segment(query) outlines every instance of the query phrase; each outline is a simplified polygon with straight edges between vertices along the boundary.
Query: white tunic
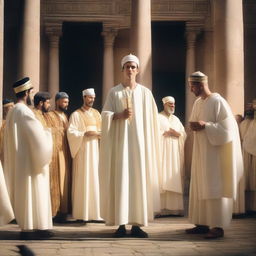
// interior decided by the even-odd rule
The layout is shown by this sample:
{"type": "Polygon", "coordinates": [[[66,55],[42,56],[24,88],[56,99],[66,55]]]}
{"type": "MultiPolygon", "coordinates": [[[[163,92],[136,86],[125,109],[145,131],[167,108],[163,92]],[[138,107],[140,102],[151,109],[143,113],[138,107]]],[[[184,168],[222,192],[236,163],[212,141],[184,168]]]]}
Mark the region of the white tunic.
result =
{"type": "Polygon", "coordinates": [[[159,114],[160,128],[161,141],[162,155],[162,169],[161,171],[162,175],[161,190],[161,209],[166,209],[174,211],[182,210],[184,209],[183,202],[183,189],[184,167],[184,145],[186,137],[186,133],[183,126],[178,117],[174,115],[167,116],[164,111],[159,114]],[[174,137],[172,136],[168,137],[162,136],[164,132],[169,130],[171,128],[180,133],[180,137],[174,137]]]}
{"type": "Polygon", "coordinates": [[[0,163],[0,226],[9,223],[14,217],[13,210],[10,201],[9,196],[6,185],[4,176],[1,161],[0,163]]]}
{"type": "Polygon", "coordinates": [[[107,97],[102,114],[102,135],[100,157],[100,177],[101,199],[101,215],[108,225],[118,225],[129,224],[142,225],[146,226],[149,220],[153,220],[154,212],[160,212],[160,197],[158,175],[158,171],[160,167],[160,160],[158,111],[153,97],[151,91],[142,85],[137,84],[134,90],[127,90],[121,83],[111,89],[107,97]],[[114,113],[120,113],[129,105],[132,109],[133,114],[131,118],[127,120],[121,119],[117,120],[113,120],[114,113]]]}
{"type": "Polygon", "coordinates": [[[88,137],[84,136],[85,132],[90,131],[100,131],[100,127],[96,127],[96,116],[87,116],[93,113],[101,117],[97,110],[92,109],[89,111],[83,111],[78,110],[73,113],[72,114],[69,121],[69,126],[67,130],[67,135],[73,161],[73,167],[72,172],[73,176],[72,181],[72,214],[75,219],[88,220],[101,220],[100,213],[99,190],[98,161],[99,163],[99,141],[97,137],[88,137]],[[87,124],[88,118],[95,118],[95,125],[93,126],[87,124]]]}
{"type": "Polygon", "coordinates": [[[256,139],[256,119],[254,119],[249,122],[248,128],[244,136],[243,141],[243,148],[245,161],[245,165],[247,176],[247,187],[248,193],[247,192],[248,199],[248,203],[247,201],[248,206],[247,209],[250,210],[256,211],[256,145],[255,147],[256,139]]]}
{"type": "Polygon", "coordinates": [[[16,219],[18,224],[22,230],[42,229],[48,229],[52,228],[51,204],[50,199],[49,176],[49,165],[52,155],[52,139],[50,130],[44,129],[41,123],[36,118],[32,110],[22,103],[17,103],[13,109],[8,114],[6,122],[6,126],[4,140],[4,152],[5,156],[4,163],[4,171],[8,190],[16,219]]]}
{"type": "Polygon", "coordinates": [[[192,223],[197,224],[206,225],[214,227],[225,227],[229,225],[232,215],[232,207],[233,201],[236,197],[237,190],[237,186],[243,174],[243,166],[238,126],[234,118],[230,108],[225,100],[218,93],[213,93],[204,100],[200,98],[195,101],[191,116],[190,121],[197,121],[202,120],[206,122],[205,130],[194,132],[194,138],[192,164],[190,193],[189,204],[189,219],[192,223]]]}

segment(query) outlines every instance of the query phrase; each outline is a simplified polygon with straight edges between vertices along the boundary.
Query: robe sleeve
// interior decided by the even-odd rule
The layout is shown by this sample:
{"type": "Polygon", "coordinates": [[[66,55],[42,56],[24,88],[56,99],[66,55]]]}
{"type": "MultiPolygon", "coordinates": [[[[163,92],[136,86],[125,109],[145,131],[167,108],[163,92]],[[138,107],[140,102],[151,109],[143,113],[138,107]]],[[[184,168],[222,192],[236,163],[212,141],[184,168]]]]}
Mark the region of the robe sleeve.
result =
{"type": "Polygon", "coordinates": [[[101,116],[102,124],[101,141],[100,145],[99,166],[99,172],[100,194],[100,199],[101,211],[104,217],[104,213],[103,213],[106,209],[108,204],[107,203],[109,195],[108,194],[108,187],[110,183],[110,174],[111,164],[112,146],[113,144],[112,139],[111,126],[113,119],[114,113],[113,100],[114,100],[112,95],[110,91],[106,99],[101,116]]]}
{"type": "Polygon", "coordinates": [[[83,132],[82,127],[83,127],[80,120],[79,114],[78,112],[74,112],[71,116],[69,122],[69,126],[67,130],[67,136],[71,153],[72,158],[76,158],[75,157],[81,146],[82,142],[84,138],[85,130],[83,132]]]}
{"type": "Polygon", "coordinates": [[[21,129],[22,129],[24,136],[26,136],[29,145],[30,153],[33,169],[37,172],[41,172],[44,166],[51,162],[53,145],[51,131],[52,130],[48,128],[44,128],[40,122],[36,118],[32,111],[26,111],[22,116],[22,120],[20,120],[21,129]]]}
{"type": "Polygon", "coordinates": [[[205,126],[205,129],[207,137],[209,141],[212,145],[217,146],[225,144],[232,141],[233,137],[234,137],[233,132],[233,128],[237,125],[232,114],[231,115],[231,111],[227,105],[223,100],[218,100],[215,106],[214,105],[216,112],[216,121],[214,122],[207,122],[205,126]]]}
{"type": "Polygon", "coordinates": [[[247,152],[253,155],[254,156],[256,156],[256,145],[255,147],[256,139],[256,120],[252,120],[245,135],[243,142],[243,147],[245,150],[247,152]]]}
{"type": "Polygon", "coordinates": [[[147,171],[147,182],[151,188],[151,195],[147,195],[153,203],[153,212],[159,212],[161,207],[160,204],[160,190],[162,187],[162,179],[161,156],[162,154],[160,144],[160,133],[159,116],[157,107],[153,96],[150,90],[146,90],[144,105],[144,125],[145,147],[145,158],[146,162],[145,163],[147,171]]]}

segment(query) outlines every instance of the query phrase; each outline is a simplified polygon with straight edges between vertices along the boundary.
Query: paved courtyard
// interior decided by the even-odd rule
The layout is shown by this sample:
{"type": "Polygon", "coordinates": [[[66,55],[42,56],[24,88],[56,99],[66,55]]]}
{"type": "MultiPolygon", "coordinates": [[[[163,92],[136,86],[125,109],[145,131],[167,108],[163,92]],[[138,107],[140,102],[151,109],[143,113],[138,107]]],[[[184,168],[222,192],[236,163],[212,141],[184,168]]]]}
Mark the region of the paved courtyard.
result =
{"type": "Polygon", "coordinates": [[[108,227],[101,223],[87,223],[86,225],[74,222],[54,226],[54,230],[55,236],[49,240],[39,240],[19,241],[19,229],[17,225],[11,224],[0,228],[0,256],[18,255],[16,245],[24,244],[30,248],[38,256],[55,256],[59,255],[86,256],[115,256],[119,255],[126,256],[130,256],[189,255],[216,255],[241,256],[256,255],[256,220],[255,215],[243,218],[232,220],[232,225],[225,231],[225,237],[217,240],[205,240],[202,235],[189,235],[184,233],[184,229],[192,227],[185,217],[176,217],[158,218],[147,227],[143,229],[149,233],[149,238],[145,239],[137,239],[129,237],[120,239],[112,238],[115,227],[108,227]]]}

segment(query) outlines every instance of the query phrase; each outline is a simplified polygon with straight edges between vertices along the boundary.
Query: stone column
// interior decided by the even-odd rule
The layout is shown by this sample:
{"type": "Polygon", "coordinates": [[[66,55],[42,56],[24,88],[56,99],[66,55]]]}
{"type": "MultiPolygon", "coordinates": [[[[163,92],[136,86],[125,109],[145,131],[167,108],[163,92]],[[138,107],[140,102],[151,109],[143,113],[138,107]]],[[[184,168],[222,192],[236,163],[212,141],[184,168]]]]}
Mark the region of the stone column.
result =
{"type": "Polygon", "coordinates": [[[234,114],[242,114],[244,105],[244,69],[243,24],[243,0],[216,0],[213,1],[214,11],[214,50],[215,58],[214,56],[215,76],[215,88],[229,103],[234,114]]]}
{"type": "Polygon", "coordinates": [[[186,88],[185,89],[186,96],[185,98],[186,100],[185,105],[186,103],[185,110],[185,125],[187,134],[187,138],[185,144],[185,171],[184,192],[187,196],[189,192],[190,175],[192,156],[193,134],[189,128],[188,127],[188,122],[192,109],[193,104],[195,99],[195,96],[191,92],[189,87],[188,78],[190,74],[196,71],[196,62],[195,55],[196,39],[198,34],[200,30],[198,24],[188,23],[186,25],[186,79],[185,84],[186,88]]]}
{"type": "Polygon", "coordinates": [[[52,96],[52,100],[55,96],[55,95],[59,90],[59,40],[62,33],[62,24],[53,24],[55,25],[50,24],[52,25],[47,25],[46,30],[46,34],[48,35],[49,41],[49,51],[48,80],[48,90],[52,96]]]}
{"type": "Polygon", "coordinates": [[[131,53],[135,54],[139,58],[140,62],[140,72],[137,77],[137,81],[151,89],[152,89],[152,51],[151,28],[151,0],[132,0],[131,2],[132,6],[131,11],[131,26],[130,41],[130,45],[131,53]]]}
{"type": "Polygon", "coordinates": [[[185,82],[186,86],[185,90],[186,94],[186,98],[185,119],[186,124],[187,124],[189,119],[195,97],[190,91],[189,85],[188,82],[188,78],[190,74],[196,71],[196,62],[195,55],[196,39],[197,35],[199,32],[199,28],[193,24],[187,23],[186,26],[186,76],[186,80],[185,82]]]}
{"type": "Polygon", "coordinates": [[[0,124],[1,126],[2,118],[2,108],[3,90],[3,56],[4,38],[4,0],[0,0],[0,124]]]}
{"type": "Polygon", "coordinates": [[[18,74],[18,79],[25,76],[29,76],[32,82],[35,92],[39,91],[40,79],[40,0],[24,0],[24,5],[23,22],[21,30],[21,37],[20,58],[20,62],[18,74]]]}
{"type": "Polygon", "coordinates": [[[104,27],[102,34],[104,38],[104,46],[103,67],[103,77],[102,98],[102,105],[104,105],[106,97],[109,91],[114,85],[114,56],[113,47],[115,38],[117,34],[117,29],[109,27],[104,27]]]}

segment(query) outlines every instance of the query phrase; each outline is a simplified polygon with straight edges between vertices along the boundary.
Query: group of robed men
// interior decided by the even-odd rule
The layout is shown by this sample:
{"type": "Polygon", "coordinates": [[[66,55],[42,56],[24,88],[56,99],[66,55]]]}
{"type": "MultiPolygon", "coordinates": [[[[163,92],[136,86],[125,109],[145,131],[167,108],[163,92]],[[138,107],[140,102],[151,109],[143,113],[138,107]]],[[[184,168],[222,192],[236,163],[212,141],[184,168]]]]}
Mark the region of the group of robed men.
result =
{"type": "MultiPolygon", "coordinates": [[[[0,215],[8,216],[5,220],[11,220],[14,216],[22,230],[22,238],[29,238],[31,233],[40,237],[51,237],[52,216],[68,212],[69,207],[68,192],[70,184],[68,153],[69,149],[73,159],[72,182],[72,214],[75,219],[90,220],[104,220],[107,225],[119,225],[114,234],[115,237],[126,237],[126,224],[132,225],[131,235],[135,237],[148,237],[147,233],[139,227],[147,225],[161,209],[183,210],[182,192],[183,186],[184,143],[186,136],[183,125],[174,114],[175,100],[170,96],[163,98],[164,111],[159,114],[151,91],[136,82],[140,64],[136,56],[130,54],[122,58],[121,65],[124,80],[109,91],[101,114],[92,108],[96,92],[91,88],[83,91],[84,104],[81,108],[72,113],[68,123],[65,113],[68,103],[68,95],[63,92],[56,94],[56,110],[48,113],[50,97],[45,93],[37,93],[34,98],[34,111],[29,108],[32,85],[28,77],[16,82],[13,87],[18,101],[7,116],[4,135],[4,174],[10,202],[0,209],[0,215]]],[[[243,164],[238,126],[227,102],[217,93],[213,93],[209,90],[207,76],[198,71],[189,76],[189,85],[191,90],[198,98],[194,103],[190,119],[190,127],[193,132],[194,138],[192,159],[189,207],[189,220],[197,226],[185,232],[192,234],[205,234],[205,238],[218,238],[224,235],[223,229],[229,225],[232,217],[233,200],[237,197],[237,187],[243,175],[243,164]]],[[[7,200],[7,192],[3,198],[7,200]]]]}

